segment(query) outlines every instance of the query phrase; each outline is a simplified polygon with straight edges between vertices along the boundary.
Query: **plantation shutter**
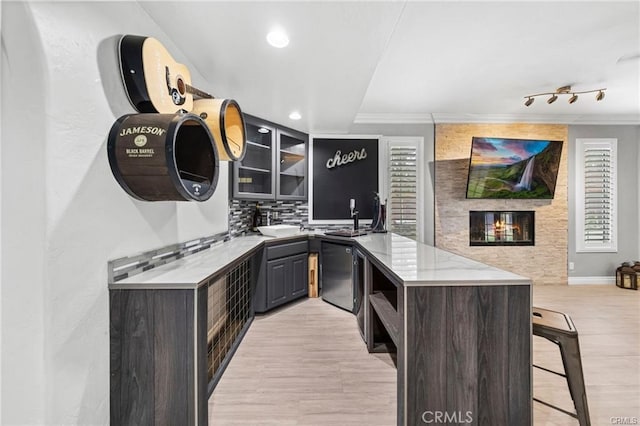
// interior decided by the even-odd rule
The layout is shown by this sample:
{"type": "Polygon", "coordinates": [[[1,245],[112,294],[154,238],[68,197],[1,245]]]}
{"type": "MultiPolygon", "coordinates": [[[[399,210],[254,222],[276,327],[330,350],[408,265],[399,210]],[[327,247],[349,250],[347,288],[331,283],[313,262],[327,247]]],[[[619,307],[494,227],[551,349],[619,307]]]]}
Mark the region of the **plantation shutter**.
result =
{"type": "Polygon", "coordinates": [[[577,193],[578,232],[577,251],[603,251],[601,252],[617,251],[616,218],[616,140],[590,139],[578,139],[577,144],[579,157],[577,179],[579,187],[577,193]]]}
{"type": "Polygon", "coordinates": [[[390,145],[388,152],[389,199],[387,209],[387,227],[389,231],[414,239],[417,237],[417,197],[418,175],[417,170],[418,150],[416,146],[400,145],[390,145]]]}

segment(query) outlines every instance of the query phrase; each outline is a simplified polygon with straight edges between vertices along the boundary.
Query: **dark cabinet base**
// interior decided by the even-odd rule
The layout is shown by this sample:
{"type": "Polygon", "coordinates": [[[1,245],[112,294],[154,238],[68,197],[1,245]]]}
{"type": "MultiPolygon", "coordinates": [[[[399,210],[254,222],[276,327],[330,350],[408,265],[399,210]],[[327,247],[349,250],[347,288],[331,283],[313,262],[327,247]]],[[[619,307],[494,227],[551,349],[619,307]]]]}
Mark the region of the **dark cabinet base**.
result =
{"type": "Polygon", "coordinates": [[[308,295],[308,243],[300,241],[268,246],[260,254],[257,283],[254,293],[253,307],[256,313],[263,313],[294,300],[308,295]]]}
{"type": "Polygon", "coordinates": [[[406,289],[406,374],[405,378],[406,406],[406,424],[420,424],[423,412],[462,413],[465,418],[472,417],[474,424],[499,425],[531,425],[531,341],[530,286],[463,286],[457,287],[410,287],[406,289]]]}
{"type": "Polygon", "coordinates": [[[207,400],[252,321],[250,291],[252,278],[250,260],[246,259],[231,265],[225,270],[203,282],[196,289],[110,289],[110,424],[115,425],[193,425],[204,426],[208,424],[207,400]]]}
{"type": "Polygon", "coordinates": [[[466,423],[484,425],[532,425],[531,365],[531,287],[527,285],[497,285],[403,286],[394,284],[393,279],[368,261],[365,274],[365,339],[370,352],[397,350],[398,387],[397,391],[398,425],[415,425],[431,422],[435,412],[457,419],[451,424],[466,423]]]}
{"type": "Polygon", "coordinates": [[[125,425],[188,424],[206,424],[206,411],[196,413],[193,409],[196,405],[196,385],[201,392],[203,383],[195,383],[198,379],[195,372],[196,331],[194,325],[194,307],[196,303],[196,290],[116,290],[110,292],[110,362],[111,366],[110,385],[110,412],[111,424],[125,425]]]}

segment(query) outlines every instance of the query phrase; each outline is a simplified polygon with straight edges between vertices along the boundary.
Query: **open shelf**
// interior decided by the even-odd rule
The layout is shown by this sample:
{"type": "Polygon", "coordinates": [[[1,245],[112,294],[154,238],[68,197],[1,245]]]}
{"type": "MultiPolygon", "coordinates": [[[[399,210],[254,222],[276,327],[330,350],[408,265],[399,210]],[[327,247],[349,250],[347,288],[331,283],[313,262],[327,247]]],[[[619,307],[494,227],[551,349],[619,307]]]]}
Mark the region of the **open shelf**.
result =
{"type": "Polygon", "coordinates": [[[302,160],[306,157],[305,156],[304,153],[300,153],[289,150],[284,149],[280,149],[280,152],[284,154],[289,157],[289,156],[298,159],[297,161],[302,160]]]}
{"type": "Polygon", "coordinates": [[[395,345],[399,346],[400,328],[400,319],[396,309],[392,301],[396,300],[396,291],[380,291],[369,295],[369,301],[395,345]]]}
{"type": "Polygon", "coordinates": [[[284,172],[280,172],[280,175],[283,176],[295,178],[299,179],[303,179],[306,177],[303,175],[290,173],[284,172]]]}
{"type": "Polygon", "coordinates": [[[252,167],[244,166],[239,166],[237,167],[241,170],[246,170],[255,172],[266,173],[271,173],[271,171],[270,170],[252,167]]]}
{"type": "Polygon", "coordinates": [[[263,144],[247,140],[247,145],[253,147],[261,148],[262,149],[266,149],[270,150],[271,148],[272,147],[263,144]]]}

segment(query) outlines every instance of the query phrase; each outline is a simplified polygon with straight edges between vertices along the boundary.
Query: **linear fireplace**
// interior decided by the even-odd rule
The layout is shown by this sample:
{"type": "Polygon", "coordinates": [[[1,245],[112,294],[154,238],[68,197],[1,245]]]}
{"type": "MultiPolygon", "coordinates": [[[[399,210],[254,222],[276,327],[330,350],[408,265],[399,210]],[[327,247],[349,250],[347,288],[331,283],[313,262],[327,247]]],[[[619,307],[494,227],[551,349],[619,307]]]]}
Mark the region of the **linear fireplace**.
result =
{"type": "Polygon", "coordinates": [[[470,242],[470,246],[530,246],[534,245],[534,211],[470,211],[470,225],[469,230],[470,242]]]}

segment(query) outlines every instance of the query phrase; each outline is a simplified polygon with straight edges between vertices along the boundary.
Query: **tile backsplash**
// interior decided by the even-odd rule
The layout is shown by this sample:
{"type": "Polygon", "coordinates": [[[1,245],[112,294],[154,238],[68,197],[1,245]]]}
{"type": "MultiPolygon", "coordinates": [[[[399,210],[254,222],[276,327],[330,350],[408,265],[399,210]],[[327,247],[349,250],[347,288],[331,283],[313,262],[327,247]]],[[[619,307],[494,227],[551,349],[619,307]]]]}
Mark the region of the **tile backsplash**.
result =
{"type": "MultiPolygon", "coordinates": [[[[252,219],[256,204],[258,204],[261,210],[263,218],[263,224],[266,224],[266,213],[271,211],[271,224],[285,224],[309,227],[308,220],[308,201],[255,201],[231,199],[229,202],[229,233],[231,238],[252,232],[252,219]]],[[[323,224],[321,228],[328,229],[338,229],[347,227],[343,224],[327,225],[323,224]]]]}
{"type": "Polygon", "coordinates": [[[305,201],[253,201],[233,199],[229,201],[229,233],[232,238],[243,234],[251,232],[252,219],[256,204],[258,204],[262,212],[263,218],[263,224],[266,224],[266,213],[271,211],[271,224],[286,224],[308,226],[308,203],[305,201]]]}

